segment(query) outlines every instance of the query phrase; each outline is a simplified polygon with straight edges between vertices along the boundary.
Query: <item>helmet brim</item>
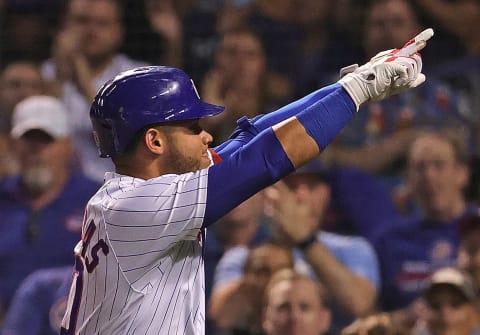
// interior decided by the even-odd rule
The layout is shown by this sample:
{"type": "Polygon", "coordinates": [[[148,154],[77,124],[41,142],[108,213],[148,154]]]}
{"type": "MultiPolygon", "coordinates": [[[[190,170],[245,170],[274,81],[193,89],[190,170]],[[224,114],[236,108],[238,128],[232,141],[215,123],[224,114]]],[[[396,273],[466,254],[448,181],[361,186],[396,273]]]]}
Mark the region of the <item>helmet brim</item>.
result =
{"type": "Polygon", "coordinates": [[[201,101],[199,101],[189,108],[181,111],[177,111],[173,114],[169,116],[165,117],[165,121],[171,121],[193,119],[200,119],[217,115],[224,111],[225,107],[212,104],[201,101]]]}

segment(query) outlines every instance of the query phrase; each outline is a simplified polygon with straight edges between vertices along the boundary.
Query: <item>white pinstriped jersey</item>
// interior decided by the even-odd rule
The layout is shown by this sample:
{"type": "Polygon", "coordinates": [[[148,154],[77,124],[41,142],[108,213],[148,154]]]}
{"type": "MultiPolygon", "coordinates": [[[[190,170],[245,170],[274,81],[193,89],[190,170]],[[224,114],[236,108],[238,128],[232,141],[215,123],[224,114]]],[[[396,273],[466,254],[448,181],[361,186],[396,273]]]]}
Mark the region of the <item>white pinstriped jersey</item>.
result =
{"type": "Polygon", "coordinates": [[[205,292],[201,234],[206,202],[208,169],[179,175],[166,175],[145,181],[140,179],[107,172],[105,184],[88,203],[82,231],[82,240],[75,248],[76,266],[66,314],[62,325],[64,334],[92,335],[97,334],[120,335],[175,334],[196,335],[205,333],[205,292]]]}

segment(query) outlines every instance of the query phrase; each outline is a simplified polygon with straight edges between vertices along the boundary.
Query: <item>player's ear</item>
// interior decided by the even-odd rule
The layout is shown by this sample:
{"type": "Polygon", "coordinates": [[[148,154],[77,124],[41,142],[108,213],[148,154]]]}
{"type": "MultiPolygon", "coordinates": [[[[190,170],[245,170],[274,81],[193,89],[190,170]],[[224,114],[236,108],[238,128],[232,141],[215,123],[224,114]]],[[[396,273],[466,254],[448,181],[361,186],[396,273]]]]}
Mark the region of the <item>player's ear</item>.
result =
{"type": "Polygon", "coordinates": [[[146,132],[145,134],[144,141],[145,145],[150,152],[157,154],[162,154],[164,151],[164,135],[157,129],[153,128],[149,128],[146,132]]]}

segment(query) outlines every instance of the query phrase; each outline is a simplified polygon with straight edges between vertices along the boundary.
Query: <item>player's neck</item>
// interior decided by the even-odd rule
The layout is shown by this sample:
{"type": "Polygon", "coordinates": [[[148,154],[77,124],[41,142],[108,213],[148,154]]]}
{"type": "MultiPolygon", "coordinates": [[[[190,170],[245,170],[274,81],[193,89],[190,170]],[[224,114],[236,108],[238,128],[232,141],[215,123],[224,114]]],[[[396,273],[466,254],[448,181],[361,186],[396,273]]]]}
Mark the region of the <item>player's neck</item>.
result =
{"type": "Polygon", "coordinates": [[[167,173],[167,171],[161,168],[155,160],[130,159],[129,161],[115,162],[116,169],[116,173],[129,176],[146,180],[161,176],[162,175],[167,173]]]}

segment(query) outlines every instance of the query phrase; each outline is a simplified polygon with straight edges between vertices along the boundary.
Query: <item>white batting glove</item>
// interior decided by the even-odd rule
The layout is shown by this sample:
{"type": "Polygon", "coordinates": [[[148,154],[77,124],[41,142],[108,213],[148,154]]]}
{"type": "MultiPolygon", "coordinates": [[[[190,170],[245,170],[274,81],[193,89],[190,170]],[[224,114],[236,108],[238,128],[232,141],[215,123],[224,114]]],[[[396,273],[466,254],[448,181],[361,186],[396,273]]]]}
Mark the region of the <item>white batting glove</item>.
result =
{"type": "Polygon", "coordinates": [[[357,69],[355,72],[346,75],[338,81],[345,89],[355,103],[358,110],[364,102],[381,100],[392,95],[398,94],[411,88],[416,87],[425,81],[425,76],[417,70],[422,66],[418,66],[416,58],[400,57],[396,59],[388,62],[372,64],[368,63],[357,69]]]}
{"type": "Polygon", "coordinates": [[[422,67],[422,62],[421,57],[418,51],[424,48],[427,40],[433,36],[433,29],[427,29],[419,34],[409,41],[400,49],[393,49],[381,52],[376,55],[368,62],[360,67],[356,64],[351,65],[340,70],[340,74],[341,78],[339,82],[347,91],[354,101],[358,109],[360,105],[368,101],[375,100],[381,100],[389,96],[394,95],[418,86],[425,81],[425,76],[421,73],[422,67]]]}

